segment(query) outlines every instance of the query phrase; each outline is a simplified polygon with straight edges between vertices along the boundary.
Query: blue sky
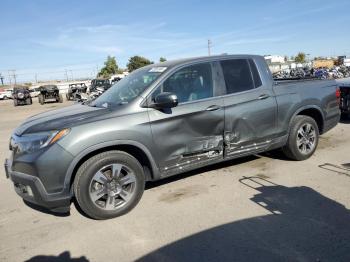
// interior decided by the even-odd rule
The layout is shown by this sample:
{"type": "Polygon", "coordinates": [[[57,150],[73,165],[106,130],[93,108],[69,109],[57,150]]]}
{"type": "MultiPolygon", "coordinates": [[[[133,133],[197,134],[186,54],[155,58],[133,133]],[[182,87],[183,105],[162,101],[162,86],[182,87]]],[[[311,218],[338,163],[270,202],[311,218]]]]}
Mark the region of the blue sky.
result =
{"type": "Polygon", "coordinates": [[[208,1],[157,0],[139,1],[81,1],[77,0],[55,1],[6,1],[1,1],[0,19],[1,23],[0,60],[0,71],[6,78],[9,69],[15,69],[20,80],[33,80],[36,72],[39,78],[64,78],[64,72],[67,68],[68,75],[81,76],[95,73],[97,67],[101,68],[107,55],[115,56],[119,66],[125,67],[129,57],[135,55],[142,55],[156,62],[162,56],[171,59],[194,56],[207,55],[207,40],[212,39],[212,54],[237,53],[294,55],[299,51],[303,51],[313,56],[350,55],[350,15],[350,0],[329,1],[317,0],[291,1],[282,0],[208,1]]]}

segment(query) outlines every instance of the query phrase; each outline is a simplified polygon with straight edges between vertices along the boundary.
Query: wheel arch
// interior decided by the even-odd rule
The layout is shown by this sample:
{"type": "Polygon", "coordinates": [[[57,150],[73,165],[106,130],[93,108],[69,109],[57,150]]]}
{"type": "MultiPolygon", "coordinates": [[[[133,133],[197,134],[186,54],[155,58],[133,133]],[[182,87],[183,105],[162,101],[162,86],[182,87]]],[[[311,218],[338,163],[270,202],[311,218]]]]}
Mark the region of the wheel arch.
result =
{"type": "Polygon", "coordinates": [[[71,186],[74,181],[75,176],[78,169],[82,163],[93,156],[103,152],[114,150],[119,150],[128,153],[133,156],[139,161],[143,168],[145,173],[145,181],[156,180],[159,178],[159,170],[153,157],[150,152],[145,146],[138,142],[132,141],[112,141],[98,144],[90,147],[84,150],[75,157],[69,167],[66,173],[64,183],[64,189],[71,191],[71,186]]]}
{"type": "Polygon", "coordinates": [[[324,116],[322,110],[318,106],[314,105],[308,105],[310,106],[305,106],[298,109],[294,114],[291,119],[290,124],[296,115],[303,115],[308,116],[314,119],[318,125],[319,133],[322,134],[324,129],[324,116]]]}

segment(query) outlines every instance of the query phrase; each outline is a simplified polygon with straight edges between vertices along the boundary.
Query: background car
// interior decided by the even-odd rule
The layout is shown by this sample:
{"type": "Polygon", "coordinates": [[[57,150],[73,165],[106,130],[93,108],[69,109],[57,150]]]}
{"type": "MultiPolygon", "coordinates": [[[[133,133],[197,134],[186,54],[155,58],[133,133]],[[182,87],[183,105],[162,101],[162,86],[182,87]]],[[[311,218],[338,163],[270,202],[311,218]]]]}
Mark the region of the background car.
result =
{"type": "Polygon", "coordinates": [[[6,100],[12,98],[12,90],[10,89],[1,89],[0,92],[0,100],[6,100]]]}
{"type": "Polygon", "coordinates": [[[57,102],[61,103],[63,102],[63,98],[59,91],[58,87],[55,85],[44,85],[39,87],[40,93],[38,96],[39,103],[42,105],[47,102],[57,102]]]}
{"type": "Polygon", "coordinates": [[[40,95],[40,90],[37,86],[37,88],[33,88],[29,89],[30,94],[32,98],[34,97],[38,97],[39,93],[40,95]]]}
{"type": "Polygon", "coordinates": [[[30,105],[32,104],[32,100],[28,87],[24,86],[17,86],[19,87],[14,87],[13,94],[14,106],[21,105],[30,105]]]}

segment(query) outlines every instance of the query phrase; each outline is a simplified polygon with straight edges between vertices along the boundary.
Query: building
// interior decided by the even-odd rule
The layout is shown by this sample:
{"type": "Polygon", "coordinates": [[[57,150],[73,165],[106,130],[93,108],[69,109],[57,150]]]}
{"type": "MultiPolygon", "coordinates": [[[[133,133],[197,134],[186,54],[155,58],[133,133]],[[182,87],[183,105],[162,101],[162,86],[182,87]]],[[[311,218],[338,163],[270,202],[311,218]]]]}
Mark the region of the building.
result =
{"type": "Polygon", "coordinates": [[[265,59],[268,64],[279,63],[283,64],[285,62],[285,58],[284,56],[276,55],[268,55],[264,56],[265,59]]]}
{"type": "Polygon", "coordinates": [[[332,59],[317,59],[313,61],[313,68],[329,68],[329,69],[334,67],[335,65],[335,61],[332,59]]]}

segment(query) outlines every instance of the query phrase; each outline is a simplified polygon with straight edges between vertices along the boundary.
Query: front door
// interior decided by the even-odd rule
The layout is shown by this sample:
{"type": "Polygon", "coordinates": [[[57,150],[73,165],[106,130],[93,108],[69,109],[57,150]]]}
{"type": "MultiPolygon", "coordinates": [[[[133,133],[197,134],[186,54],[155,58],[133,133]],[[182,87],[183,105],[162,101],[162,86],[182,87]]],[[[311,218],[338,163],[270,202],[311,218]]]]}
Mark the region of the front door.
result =
{"type": "Polygon", "coordinates": [[[165,110],[149,109],[149,114],[150,122],[155,148],[155,155],[163,176],[169,175],[177,173],[213,162],[223,158],[223,145],[224,115],[223,102],[222,98],[217,97],[218,91],[216,88],[215,74],[213,72],[211,63],[202,63],[184,67],[175,72],[160,85],[151,96],[153,97],[162,92],[171,92],[177,95],[179,102],[178,106],[165,110]]]}

